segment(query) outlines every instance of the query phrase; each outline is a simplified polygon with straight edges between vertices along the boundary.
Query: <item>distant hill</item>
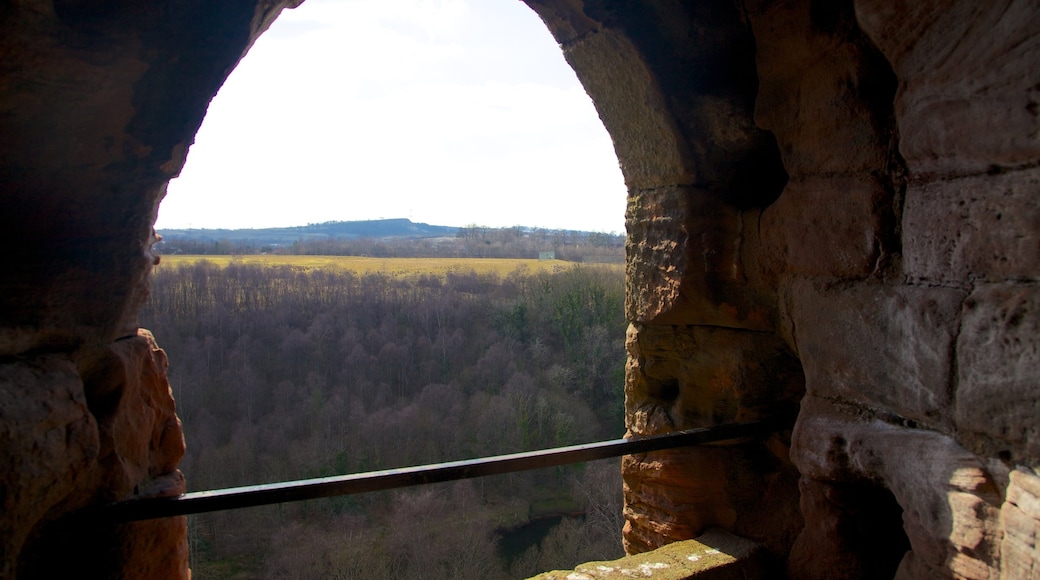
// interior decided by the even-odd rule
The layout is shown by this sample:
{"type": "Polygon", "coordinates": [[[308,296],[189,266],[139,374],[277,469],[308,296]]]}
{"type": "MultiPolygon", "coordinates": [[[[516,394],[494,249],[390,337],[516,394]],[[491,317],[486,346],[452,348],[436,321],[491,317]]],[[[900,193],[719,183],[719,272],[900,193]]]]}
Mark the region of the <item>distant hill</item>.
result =
{"type": "Polygon", "coordinates": [[[252,229],[163,229],[157,231],[165,240],[172,241],[180,239],[188,239],[202,241],[224,241],[254,245],[288,245],[298,241],[311,241],[325,239],[336,239],[369,238],[390,239],[454,237],[459,228],[448,226],[439,226],[422,223],[416,223],[404,218],[390,219],[355,221],[336,221],[292,227],[252,229]]]}
{"type": "Polygon", "coordinates": [[[621,235],[571,230],[554,230],[518,226],[507,228],[437,226],[401,218],[358,221],[340,221],[294,227],[251,229],[162,229],[157,232],[163,239],[152,248],[159,254],[216,255],[276,254],[421,258],[426,257],[514,258],[531,259],[551,255],[556,259],[578,262],[619,263],[624,261],[625,236],[621,235]]]}

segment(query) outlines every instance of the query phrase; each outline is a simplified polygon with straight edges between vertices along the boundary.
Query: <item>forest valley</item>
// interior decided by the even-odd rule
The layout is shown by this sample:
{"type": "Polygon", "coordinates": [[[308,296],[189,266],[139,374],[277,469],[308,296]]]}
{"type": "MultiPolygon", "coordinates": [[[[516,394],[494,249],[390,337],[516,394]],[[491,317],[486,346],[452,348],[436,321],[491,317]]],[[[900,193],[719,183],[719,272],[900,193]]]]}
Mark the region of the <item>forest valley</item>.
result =
{"type": "MultiPolygon", "coordinates": [[[[187,441],[187,454],[181,464],[192,491],[359,472],[531,450],[621,437],[624,432],[624,273],[619,267],[579,265],[552,273],[515,273],[505,277],[458,272],[443,277],[419,274],[409,277],[233,263],[223,268],[204,261],[176,267],[160,265],[153,274],[151,297],[140,317],[141,326],[151,329],[171,360],[169,375],[187,441]]],[[[190,516],[188,526],[194,578],[384,578],[475,579],[522,578],[547,570],[621,556],[622,505],[619,460],[607,461],[376,493],[190,516]]]]}

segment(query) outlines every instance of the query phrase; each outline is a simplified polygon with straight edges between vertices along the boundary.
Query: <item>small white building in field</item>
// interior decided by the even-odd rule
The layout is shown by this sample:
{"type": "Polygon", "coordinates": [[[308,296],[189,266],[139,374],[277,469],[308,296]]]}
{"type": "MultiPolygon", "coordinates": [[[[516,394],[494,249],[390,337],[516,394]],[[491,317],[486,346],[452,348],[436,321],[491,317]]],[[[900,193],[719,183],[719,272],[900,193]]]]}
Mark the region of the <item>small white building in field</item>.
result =
{"type": "Polygon", "coordinates": [[[555,260],[555,251],[539,251],[539,260],[555,260]]]}

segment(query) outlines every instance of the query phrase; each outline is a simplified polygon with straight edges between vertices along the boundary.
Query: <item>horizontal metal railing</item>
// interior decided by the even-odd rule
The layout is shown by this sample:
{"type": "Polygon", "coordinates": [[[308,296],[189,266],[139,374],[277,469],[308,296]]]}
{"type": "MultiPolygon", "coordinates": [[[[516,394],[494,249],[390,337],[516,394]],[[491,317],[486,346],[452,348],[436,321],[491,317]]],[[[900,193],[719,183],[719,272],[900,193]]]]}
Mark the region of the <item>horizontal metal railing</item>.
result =
{"type": "Polygon", "coordinates": [[[686,430],[659,435],[621,439],[535,451],[346,475],[187,493],[176,497],[132,499],[101,507],[101,516],[114,522],[124,522],[242,508],[354,494],[552,467],[595,460],[730,440],[760,437],[777,430],[776,421],[757,421],[686,430]]]}

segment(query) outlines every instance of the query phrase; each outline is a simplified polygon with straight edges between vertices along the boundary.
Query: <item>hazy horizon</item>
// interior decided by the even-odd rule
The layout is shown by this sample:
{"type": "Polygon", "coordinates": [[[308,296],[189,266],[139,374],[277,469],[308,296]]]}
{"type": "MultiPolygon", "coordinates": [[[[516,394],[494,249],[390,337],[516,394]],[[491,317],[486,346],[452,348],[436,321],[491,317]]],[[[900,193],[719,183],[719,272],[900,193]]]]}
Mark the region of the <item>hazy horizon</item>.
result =
{"type": "Polygon", "coordinates": [[[301,224],[262,226],[228,227],[219,226],[211,227],[181,227],[173,226],[161,227],[156,224],[155,230],[228,230],[232,231],[241,230],[280,229],[301,228],[332,223],[342,223],[380,221],[409,220],[413,223],[439,227],[463,228],[472,227],[483,227],[495,229],[503,229],[517,227],[536,229],[576,231],[618,235],[626,235],[624,227],[619,231],[587,230],[581,228],[567,227],[551,228],[539,226],[533,226],[520,223],[509,226],[492,226],[480,223],[456,224],[449,224],[426,222],[404,217],[378,217],[358,220],[327,220],[323,222],[312,222],[301,224]]]}

